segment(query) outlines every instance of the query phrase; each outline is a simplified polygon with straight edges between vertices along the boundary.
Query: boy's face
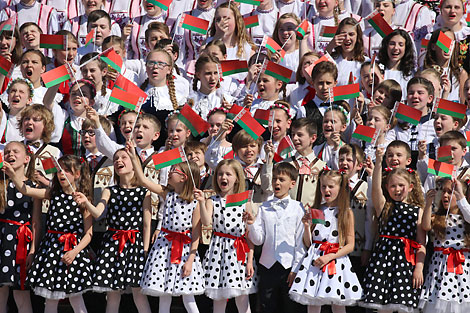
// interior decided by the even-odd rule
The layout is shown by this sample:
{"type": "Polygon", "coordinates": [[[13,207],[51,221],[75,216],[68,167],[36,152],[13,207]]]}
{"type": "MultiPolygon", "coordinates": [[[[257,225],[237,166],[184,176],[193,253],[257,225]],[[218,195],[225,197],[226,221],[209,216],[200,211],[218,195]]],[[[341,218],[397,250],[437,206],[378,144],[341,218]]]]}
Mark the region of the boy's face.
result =
{"type": "Polygon", "coordinates": [[[96,149],[96,142],[95,131],[93,128],[90,127],[88,128],[81,131],[82,138],[81,136],[83,146],[89,151],[92,151],[96,149]]]}
{"type": "Polygon", "coordinates": [[[129,113],[121,117],[120,121],[119,126],[121,133],[126,139],[126,140],[130,138],[132,134],[131,133],[133,125],[137,116],[133,113],[129,113]]]}
{"type": "Polygon", "coordinates": [[[296,182],[296,181],[291,179],[288,175],[282,173],[280,174],[274,175],[272,179],[272,187],[274,191],[274,194],[277,198],[282,199],[287,196],[290,190],[295,186],[296,182]]]}
{"type": "Polygon", "coordinates": [[[195,162],[201,170],[205,165],[205,156],[204,151],[203,151],[199,149],[197,149],[187,152],[187,156],[189,160],[195,162]]]}
{"type": "Polygon", "coordinates": [[[329,97],[329,88],[336,86],[336,81],[331,73],[325,73],[321,75],[320,75],[313,80],[313,86],[316,92],[316,94],[322,101],[326,101],[329,97]]]}
{"type": "Polygon", "coordinates": [[[259,97],[265,100],[271,100],[282,87],[282,81],[276,79],[266,74],[261,74],[257,84],[259,97]]]}
{"type": "Polygon", "coordinates": [[[373,100],[375,101],[373,101],[376,106],[380,105],[384,105],[385,106],[384,102],[389,96],[385,91],[384,89],[380,88],[379,88],[374,91],[373,100]]]}
{"type": "Polygon", "coordinates": [[[134,135],[136,146],[140,148],[145,149],[152,145],[152,142],[158,139],[160,134],[155,128],[152,122],[148,120],[143,120],[141,119],[137,121],[134,131],[134,135]]]}
{"type": "Polygon", "coordinates": [[[154,49],[155,46],[158,41],[165,38],[169,39],[168,38],[165,33],[158,30],[152,30],[151,32],[150,30],[148,41],[146,41],[146,47],[149,51],[154,49]]]}
{"type": "Polygon", "coordinates": [[[442,146],[451,146],[451,154],[452,156],[450,160],[445,162],[456,166],[460,166],[462,162],[463,158],[466,153],[466,148],[465,148],[460,145],[459,145],[457,140],[449,140],[442,142],[442,146]]]}
{"type": "Polygon", "coordinates": [[[29,49],[35,49],[39,48],[40,42],[40,32],[38,28],[34,26],[30,25],[32,26],[25,27],[22,31],[20,35],[22,46],[28,50],[29,49]]]}
{"type": "Polygon", "coordinates": [[[428,94],[428,92],[423,85],[419,84],[414,84],[409,87],[407,93],[407,101],[410,106],[423,112],[423,115],[427,114],[427,105],[433,101],[433,95],[428,94]]]}
{"type": "Polygon", "coordinates": [[[37,114],[32,114],[32,115],[23,119],[22,130],[24,136],[27,141],[29,141],[33,142],[41,139],[44,129],[44,122],[42,118],[42,117],[37,114]]]}
{"type": "Polygon", "coordinates": [[[356,158],[354,158],[352,154],[348,154],[344,153],[344,154],[339,155],[338,162],[338,168],[344,170],[347,176],[351,177],[355,174],[360,170],[362,169],[363,164],[357,162],[356,158]]]}
{"type": "Polygon", "coordinates": [[[290,127],[292,121],[289,119],[287,113],[282,109],[271,109],[274,111],[273,136],[274,141],[279,142],[282,138],[286,136],[287,132],[287,131],[290,127]]]}
{"type": "Polygon", "coordinates": [[[406,149],[402,147],[388,147],[386,151],[385,158],[387,166],[387,167],[392,168],[401,168],[405,169],[411,162],[411,157],[409,157],[408,158],[406,149]]]}
{"type": "Polygon", "coordinates": [[[253,141],[253,142],[249,144],[242,147],[236,151],[236,153],[240,159],[248,165],[251,165],[256,162],[257,159],[259,154],[259,147],[257,143],[253,141]]]}
{"type": "Polygon", "coordinates": [[[100,46],[102,45],[103,40],[111,34],[111,28],[109,20],[104,17],[103,17],[90,24],[88,24],[88,32],[92,31],[91,30],[91,29],[96,28],[95,42],[95,45],[100,46]]]}
{"type": "Polygon", "coordinates": [[[435,113],[434,118],[434,124],[435,132],[437,136],[438,137],[442,136],[445,133],[452,130],[457,130],[458,126],[459,125],[457,121],[454,121],[452,117],[448,115],[437,113],[435,113]]]}
{"type": "Polygon", "coordinates": [[[303,127],[297,128],[293,128],[291,132],[292,141],[296,150],[300,153],[306,150],[311,149],[313,144],[317,138],[317,134],[309,135],[309,134],[306,127],[304,125],[303,127]]]}

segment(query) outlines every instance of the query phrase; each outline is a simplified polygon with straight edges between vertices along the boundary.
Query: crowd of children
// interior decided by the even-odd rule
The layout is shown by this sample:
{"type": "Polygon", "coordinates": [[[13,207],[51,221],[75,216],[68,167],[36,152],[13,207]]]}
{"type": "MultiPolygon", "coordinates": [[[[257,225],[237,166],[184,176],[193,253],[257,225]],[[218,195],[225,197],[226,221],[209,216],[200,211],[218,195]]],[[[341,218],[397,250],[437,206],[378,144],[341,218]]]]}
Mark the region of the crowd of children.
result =
{"type": "Polygon", "coordinates": [[[115,313],[129,309],[141,313],[173,311],[172,299],[180,296],[186,312],[322,312],[327,308],[333,312],[466,312],[470,307],[470,130],[470,53],[470,2],[461,0],[420,1],[416,0],[218,0],[3,0],[0,9],[0,312],[57,313],[65,300],[76,313],[97,312],[115,313]]]}

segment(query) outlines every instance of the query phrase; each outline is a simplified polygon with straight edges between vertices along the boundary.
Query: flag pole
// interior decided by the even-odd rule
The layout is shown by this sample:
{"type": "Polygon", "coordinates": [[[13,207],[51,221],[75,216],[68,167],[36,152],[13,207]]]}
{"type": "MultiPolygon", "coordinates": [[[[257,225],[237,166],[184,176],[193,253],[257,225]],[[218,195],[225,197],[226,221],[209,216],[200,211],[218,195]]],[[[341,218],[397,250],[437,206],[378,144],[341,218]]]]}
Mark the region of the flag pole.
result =
{"type": "Polygon", "coordinates": [[[106,53],[112,49],[114,48],[112,47],[109,48],[104,51],[93,57],[89,60],[80,65],[79,64],[79,68],[80,68],[95,60],[97,58],[101,56],[101,55],[106,53]]]}
{"type": "Polygon", "coordinates": [[[446,216],[445,220],[447,220],[448,215],[449,215],[451,204],[454,194],[455,188],[455,183],[452,189],[451,198],[450,196],[449,204],[447,209],[446,216]]]}
{"type": "Polygon", "coordinates": [[[274,126],[275,114],[275,110],[273,110],[273,121],[271,126],[270,139],[272,143],[273,133],[274,126]]]}
{"type": "MultiPolygon", "coordinates": [[[[71,67],[71,65],[66,62],[66,66],[68,66],[69,72],[71,72],[74,79],[75,83],[77,83],[77,80],[73,70],[71,67]]],[[[77,84],[79,91],[82,97],[85,98],[82,92],[80,85],[77,84]]]]}
{"type": "Polygon", "coordinates": [[[191,169],[188,158],[187,157],[185,151],[183,147],[181,147],[181,149],[185,158],[186,162],[187,163],[189,172],[193,183],[193,187],[196,188],[195,180],[194,179],[191,169]]]}
{"type": "Polygon", "coordinates": [[[281,47],[281,52],[282,50],[287,43],[292,37],[295,33],[295,30],[288,38],[281,47]]]}
{"type": "Polygon", "coordinates": [[[57,165],[59,170],[63,173],[65,178],[67,181],[73,192],[74,193],[75,193],[75,189],[72,185],[71,183],[65,174],[65,173],[57,160],[56,160],[54,156],[51,156],[53,160],[53,162],[57,165]]]}
{"type": "MultiPolygon", "coordinates": [[[[328,88],[328,93],[330,106],[330,110],[333,111],[332,102],[331,92],[331,88],[328,88]]],[[[334,115],[332,118],[333,125],[333,129],[334,133],[336,131],[335,128],[334,115]]],[[[332,113],[333,115],[333,112],[332,113]]]]}
{"type": "MultiPolygon", "coordinates": [[[[16,17],[12,20],[14,20],[12,31],[12,37],[13,39],[14,35],[16,24],[17,15],[15,13],[16,17]]],[[[11,53],[12,45],[10,41],[10,43],[8,53],[9,54],[11,53]]],[[[19,43],[15,43],[15,45],[17,44],[19,43]]]]}
{"type": "Polygon", "coordinates": [[[262,68],[261,68],[253,85],[251,86],[250,87],[250,94],[253,94],[255,90],[257,84],[259,80],[261,74],[263,70],[265,62],[266,62],[266,59],[264,59],[262,64],[262,68]]]}

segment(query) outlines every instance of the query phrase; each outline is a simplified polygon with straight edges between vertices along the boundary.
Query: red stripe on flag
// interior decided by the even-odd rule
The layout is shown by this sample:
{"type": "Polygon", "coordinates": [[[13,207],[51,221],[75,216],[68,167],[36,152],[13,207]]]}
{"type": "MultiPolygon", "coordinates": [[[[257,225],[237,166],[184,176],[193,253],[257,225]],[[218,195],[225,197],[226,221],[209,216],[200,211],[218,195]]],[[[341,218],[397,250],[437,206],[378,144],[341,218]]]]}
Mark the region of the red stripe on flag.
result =
{"type": "Polygon", "coordinates": [[[411,107],[405,104],[400,102],[397,109],[396,113],[404,115],[414,120],[415,120],[419,121],[421,118],[422,112],[419,110],[411,107]]]}
{"type": "Polygon", "coordinates": [[[185,161],[184,155],[182,151],[182,148],[174,148],[174,149],[155,154],[152,157],[155,166],[156,166],[160,164],[180,158],[184,161],[185,161]]]}
{"type": "Polygon", "coordinates": [[[236,203],[244,200],[249,199],[250,194],[250,190],[245,190],[247,191],[235,194],[227,195],[226,199],[226,203],[236,203]]]}
{"type": "Polygon", "coordinates": [[[189,121],[199,134],[203,133],[207,131],[210,125],[204,120],[187,104],[186,103],[182,109],[181,108],[180,114],[182,115],[189,121]]]}
{"type": "Polygon", "coordinates": [[[357,125],[356,129],[355,129],[354,133],[365,136],[370,138],[374,138],[376,132],[376,128],[374,128],[364,125],[357,125]]]}
{"type": "Polygon", "coordinates": [[[283,66],[271,61],[269,61],[268,65],[267,63],[266,71],[269,71],[279,75],[285,78],[285,80],[289,81],[292,75],[293,71],[283,66]]]}
{"type": "Polygon", "coordinates": [[[70,78],[70,74],[66,65],[67,64],[65,64],[61,66],[49,71],[42,74],[41,73],[41,77],[45,84],[46,84],[57,79],[66,76],[64,75],[68,75],[70,78]]]}
{"type": "Polygon", "coordinates": [[[441,109],[454,112],[459,114],[466,115],[466,105],[448,100],[440,98],[437,101],[437,109],[441,109]]]}
{"type": "Polygon", "coordinates": [[[333,87],[333,93],[332,97],[337,97],[352,94],[361,92],[360,91],[359,84],[357,83],[355,84],[351,84],[333,87]]]}
{"type": "Polygon", "coordinates": [[[148,95],[134,83],[126,78],[125,77],[125,76],[121,74],[116,78],[115,85],[122,89],[130,93],[132,93],[138,95],[138,96],[146,99],[148,95]]]}
{"type": "Polygon", "coordinates": [[[259,23],[258,15],[251,15],[253,16],[248,16],[244,18],[243,18],[245,25],[249,25],[257,23],[259,23]]]}

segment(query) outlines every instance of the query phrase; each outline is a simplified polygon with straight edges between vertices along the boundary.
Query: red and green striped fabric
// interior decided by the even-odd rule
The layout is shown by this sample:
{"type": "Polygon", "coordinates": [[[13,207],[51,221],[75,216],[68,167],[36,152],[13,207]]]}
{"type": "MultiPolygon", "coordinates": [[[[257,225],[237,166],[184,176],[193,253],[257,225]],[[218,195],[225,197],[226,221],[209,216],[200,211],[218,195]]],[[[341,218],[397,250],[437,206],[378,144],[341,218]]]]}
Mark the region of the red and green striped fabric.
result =
{"type": "Polygon", "coordinates": [[[245,110],[241,114],[237,116],[234,120],[236,122],[255,140],[257,140],[262,134],[265,130],[265,128],[254,119],[251,115],[249,111],[245,110]]]}
{"type": "Polygon", "coordinates": [[[193,136],[196,137],[201,135],[207,131],[209,127],[209,123],[204,120],[186,103],[178,115],[178,119],[190,129],[193,136]]]}
{"type": "Polygon", "coordinates": [[[122,58],[116,53],[113,47],[112,48],[105,51],[100,55],[101,60],[103,61],[115,70],[120,73],[121,73],[123,62],[122,58]]]}
{"type": "Polygon", "coordinates": [[[330,92],[331,102],[335,101],[344,100],[355,98],[359,96],[360,91],[359,84],[357,83],[355,84],[350,84],[341,86],[337,86],[330,89],[330,92]]]}
{"type": "Polygon", "coordinates": [[[3,153],[0,152],[0,168],[2,168],[4,164],[3,157],[3,153]]]}
{"type": "Polygon", "coordinates": [[[470,13],[467,13],[466,18],[466,22],[467,26],[470,26],[470,13]]]}
{"type": "Polygon", "coordinates": [[[2,56],[0,54],[0,73],[5,76],[7,77],[13,69],[13,63],[2,56]]]}
{"type": "Polygon", "coordinates": [[[248,65],[246,60],[222,60],[220,64],[221,68],[222,76],[227,76],[245,72],[248,72],[248,65]]]}
{"type": "Polygon", "coordinates": [[[84,45],[85,47],[89,45],[89,44],[94,42],[95,34],[96,29],[94,27],[87,35],[85,41],[85,45],[84,45]]]}
{"type": "Polygon", "coordinates": [[[186,158],[184,153],[183,148],[179,147],[171,150],[152,155],[152,159],[156,170],[160,170],[160,169],[186,161],[186,158]]]}
{"type": "Polygon", "coordinates": [[[161,8],[162,10],[167,11],[168,11],[170,4],[171,6],[172,0],[146,0],[150,3],[161,8]]]}
{"type": "Polygon", "coordinates": [[[259,6],[261,1],[259,0],[234,0],[235,2],[248,4],[252,5],[259,6]]]}
{"type": "Polygon", "coordinates": [[[311,208],[310,211],[311,216],[313,225],[314,224],[326,224],[325,216],[323,211],[319,209],[317,209],[311,208]]]}
{"type": "Polygon", "coordinates": [[[470,146],[470,131],[466,131],[467,146],[470,146]]]}
{"type": "Polygon", "coordinates": [[[314,62],[313,65],[314,66],[322,62],[327,61],[325,62],[330,62],[336,64],[334,60],[331,56],[331,55],[326,52],[323,56],[314,62]]]}
{"type": "Polygon", "coordinates": [[[229,119],[233,119],[243,110],[247,111],[246,110],[244,107],[239,106],[235,104],[233,104],[231,108],[229,110],[227,116],[229,119]]]}
{"type": "Polygon", "coordinates": [[[148,95],[140,88],[134,83],[126,78],[121,74],[119,74],[115,81],[115,85],[114,86],[130,93],[132,93],[138,95],[138,96],[146,99],[148,95]]]}
{"type": "Polygon", "coordinates": [[[308,31],[308,25],[309,27],[308,20],[303,20],[296,30],[296,37],[298,40],[302,40],[305,36],[308,31]]]}
{"type": "Polygon", "coordinates": [[[109,98],[109,101],[120,105],[131,110],[135,110],[139,108],[139,103],[141,104],[143,102],[142,98],[137,95],[133,93],[131,93],[115,87],[113,89],[109,98]]]}
{"type": "Polygon", "coordinates": [[[429,159],[428,164],[428,168],[427,173],[431,174],[445,178],[452,178],[455,170],[454,166],[451,164],[440,162],[433,159],[429,159]]]}
{"type": "Polygon", "coordinates": [[[394,31],[390,25],[389,25],[378,11],[375,11],[369,15],[366,19],[372,27],[376,30],[379,35],[383,38],[389,34],[394,31]]]}
{"type": "Polygon", "coordinates": [[[352,136],[354,138],[365,141],[371,143],[376,137],[376,133],[377,135],[376,129],[365,125],[357,125],[357,126],[352,136]]]}
{"type": "Polygon", "coordinates": [[[251,190],[247,190],[247,191],[235,194],[227,195],[226,200],[226,207],[229,207],[240,206],[248,202],[250,202],[251,198],[251,194],[252,192],[251,190]]]}
{"type": "Polygon", "coordinates": [[[442,49],[445,53],[448,53],[451,47],[452,43],[453,40],[447,36],[444,32],[440,31],[438,39],[436,43],[436,45],[442,49]]]}
{"type": "Polygon", "coordinates": [[[288,84],[292,75],[293,71],[283,66],[271,61],[269,61],[265,69],[264,73],[288,84]]]}
{"type": "Polygon", "coordinates": [[[233,159],[234,157],[234,152],[235,151],[231,150],[223,156],[223,159],[233,159]]]}
{"type": "Polygon", "coordinates": [[[67,36],[63,35],[54,35],[40,34],[40,48],[51,49],[61,50],[65,50],[67,43],[67,36]]]}
{"type": "Polygon", "coordinates": [[[254,27],[259,26],[259,20],[258,15],[252,15],[243,18],[245,24],[245,28],[248,29],[254,27]]]}
{"type": "Polygon", "coordinates": [[[209,21],[184,13],[183,13],[182,17],[180,21],[180,27],[205,35],[206,35],[209,27],[209,21]]]}
{"type": "Polygon", "coordinates": [[[428,48],[429,42],[431,40],[423,38],[421,41],[421,49],[427,50],[426,49],[428,48]]]}
{"type": "Polygon", "coordinates": [[[437,155],[437,160],[440,162],[445,162],[449,161],[452,157],[452,146],[448,145],[446,146],[441,146],[438,148],[437,155]]]}
{"type": "Polygon", "coordinates": [[[14,28],[16,23],[16,14],[13,14],[11,17],[0,24],[0,35],[1,35],[3,31],[13,31],[14,28]]]}
{"type": "Polygon", "coordinates": [[[438,98],[436,104],[437,109],[436,111],[437,113],[451,116],[457,118],[462,119],[465,117],[466,113],[466,105],[459,103],[440,98],[438,98]]]}
{"type": "Polygon", "coordinates": [[[286,53],[277,42],[273,39],[266,35],[263,38],[263,40],[261,45],[264,46],[273,53],[279,52],[281,54],[281,58],[285,58],[284,57],[286,53]]]}
{"type": "Polygon", "coordinates": [[[65,64],[61,66],[40,75],[45,85],[45,87],[49,88],[56,85],[60,84],[63,82],[71,79],[71,76],[68,68],[66,64],[65,64]]]}
{"type": "Polygon", "coordinates": [[[403,103],[399,103],[397,108],[395,117],[400,120],[407,122],[414,125],[418,125],[421,118],[422,112],[403,103]]]}
{"type": "Polygon", "coordinates": [[[273,115],[274,115],[274,111],[273,111],[269,109],[257,109],[254,114],[254,118],[261,124],[265,126],[267,126],[269,125],[273,115]]]}
{"type": "Polygon", "coordinates": [[[54,157],[52,157],[45,159],[41,159],[41,161],[44,171],[46,174],[50,174],[58,172],[59,168],[59,166],[57,163],[57,162],[54,157]]]}
{"type": "Polygon", "coordinates": [[[321,36],[328,38],[333,38],[335,35],[337,30],[337,26],[324,26],[326,25],[322,26],[320,33],[320,37],[321,36]]]}
{"type": "Polygon", "coordinates": [[[293,156],[295,152],[295,148],[290,137],[288,136],[284,136],[279,143],[277,150],[277,152],[281,157],[286,158],[291,157],[293,156]]]}

